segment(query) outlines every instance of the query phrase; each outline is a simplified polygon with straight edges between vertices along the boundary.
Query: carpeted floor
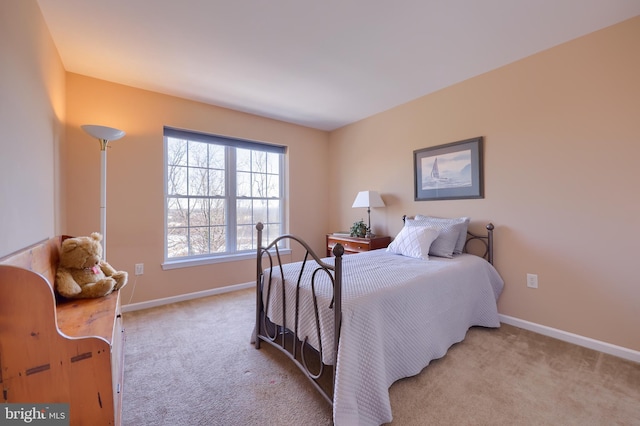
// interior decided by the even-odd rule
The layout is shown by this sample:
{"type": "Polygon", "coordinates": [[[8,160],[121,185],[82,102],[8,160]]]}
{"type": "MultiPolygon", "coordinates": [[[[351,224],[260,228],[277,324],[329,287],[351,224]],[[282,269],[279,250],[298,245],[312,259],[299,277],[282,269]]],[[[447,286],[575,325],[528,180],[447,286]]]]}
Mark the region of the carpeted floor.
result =
{"type": "MultiPolygon", "coordinates": [[[[258,351],[249,342],[254,320],[255,294],[250,289],[126,314],[125,375],[123,405],[123,426],[164,425],[330,425],[332,416],[330,407],[284,356],[265,345],[258,351]]],[[[471,328],[464,341],[452,347],[444,358],[434,361],[417,376],[398,381],[389,388],[395,425],[640,425],[640,364],[624,360],[503,324],[500,329],[471,328]]]]}

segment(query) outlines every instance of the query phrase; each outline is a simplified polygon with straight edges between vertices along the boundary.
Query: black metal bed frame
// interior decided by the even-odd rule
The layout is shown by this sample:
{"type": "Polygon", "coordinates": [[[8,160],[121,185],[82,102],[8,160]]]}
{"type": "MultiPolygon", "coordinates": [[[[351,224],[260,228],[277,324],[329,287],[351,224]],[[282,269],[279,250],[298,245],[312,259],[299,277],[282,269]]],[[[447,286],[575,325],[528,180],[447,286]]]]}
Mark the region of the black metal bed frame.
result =
{"type": "MultiPolygon", "coordinates": [[[[282,235],[266,246],[262,246],[262,234],[264,226],[259,222],[256,226],[257,232],[256,307],[255,348],[260,349],[261,342],[267,343],[286,355],[297,366],[329,404],[333,404],[333,392],[335,388],[335,367],[322,362],[324,349],[321,338],[319,314],[315,289],[316,274],[328,274],[333,285],[333,297],[329,307],[334,313],[334,332],[333,359],[336,360],[339,346],[342,308],[342,259],[345,250],[341,244],[336,244],[331,252],[335,257],[333,266],[321,260],[304,240],[291,234],[282,235]],[[286,241],[287,245],[298,244],[306,251],[301,262],[296,285],[296,300],[288,303],[295,303],[294,330],[272,323],[267,316],[272,280],[275,269],[285,281],[279,244],[286,241]],[[308,336],[300,337],[297,332],[299,321],[298,314],[301,279],[306,268],[312,268],[310,260],[314,260],[311,287],[315,313],[315,328],[319,344],[317,350],[308,343],[308,336]],[[267,258],[268,275],[265,277],[263,262],[267,258]],[[267,294],[266,300],[262,295],[266,290],[267,294]]],[[[493,265],[493,235],[494,225],[490,223],[486,226],[487,236],[468,232],[464,253],[473,251],[493,265]],[[480,249],[470,245],[477,245],[481,245],[480,249]]],[[[283,324],[287,324],[286,309],[287,304],[284,281],[282,287],[283,324]]]]}

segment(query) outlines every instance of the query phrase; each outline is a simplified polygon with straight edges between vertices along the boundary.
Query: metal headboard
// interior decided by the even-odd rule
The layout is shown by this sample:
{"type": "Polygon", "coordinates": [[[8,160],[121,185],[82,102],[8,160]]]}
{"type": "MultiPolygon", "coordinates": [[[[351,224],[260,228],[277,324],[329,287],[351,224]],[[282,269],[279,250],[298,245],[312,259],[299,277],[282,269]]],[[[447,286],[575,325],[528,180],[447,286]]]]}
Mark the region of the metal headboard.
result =
{"type": "MultiPolygon", "coordinates": [[[[487,235],[481,235],[468,231],[467,232],[467,237],[463,251],[465,253],[475,254],[483,258],[492,264],[494,259],[493,252],[493,232],[495,227],[492,223],[488,223],[485,227],[487,231],[487,235]],[[480,248],[476,250],[475,246],[480,246],[480,248]]],[[[407,215],[402,216],[403,223],[406,223],[407,215]]]]}

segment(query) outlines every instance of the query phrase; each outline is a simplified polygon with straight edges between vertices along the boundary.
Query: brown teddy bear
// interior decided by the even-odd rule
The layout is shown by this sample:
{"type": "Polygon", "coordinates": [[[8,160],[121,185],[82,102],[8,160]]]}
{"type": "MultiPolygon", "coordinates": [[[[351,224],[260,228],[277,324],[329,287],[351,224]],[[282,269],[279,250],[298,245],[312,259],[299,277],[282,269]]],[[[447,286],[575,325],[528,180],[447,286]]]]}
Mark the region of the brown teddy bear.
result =
{"type": "Polygon", "coordinates": [[[128,276],[127,271],[117,271],[102,258],[102,247],[100,243],[102,237],[101,233],[94,232],[88,237],[78,237],[65,239],[61,245],[59,262],[56,274],[55,283],[56,291],[65,298],[95,298],[105,296],[127,284],[128,276]]]}

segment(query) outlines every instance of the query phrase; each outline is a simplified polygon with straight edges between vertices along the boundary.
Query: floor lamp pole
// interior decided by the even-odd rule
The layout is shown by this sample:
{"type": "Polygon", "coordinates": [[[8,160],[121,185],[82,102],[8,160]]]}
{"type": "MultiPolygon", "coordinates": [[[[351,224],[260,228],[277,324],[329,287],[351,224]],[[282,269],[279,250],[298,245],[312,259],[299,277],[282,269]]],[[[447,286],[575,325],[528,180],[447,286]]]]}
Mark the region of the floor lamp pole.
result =
{"type": "Polygon", "coordinates": [[[121,130],[109,127],[97,125],[82,125],[81,127],[85,132],[99,140],[101,151],[101,167],[100,190],[100,232],[102,236],[103,259],[106,260],[106,209],[107,203],[106,199],[107,173],[107,150],[109,141],[118,140],[124,136],[125,132],[121,130]]]}
{"type": "Polygon", "coordinates": [[[101,184],[100,206],[100,228],[102,236],[103,258],[106,262],[106,241],[107,237],[106,230],[106,208],[107,204],[106,197],[107,181],[106,177],[107,171],[107,153],[106,149],[109,141],[105,139],[99,139],[101,147],[101,179],[100,186],[101,184]]]}

